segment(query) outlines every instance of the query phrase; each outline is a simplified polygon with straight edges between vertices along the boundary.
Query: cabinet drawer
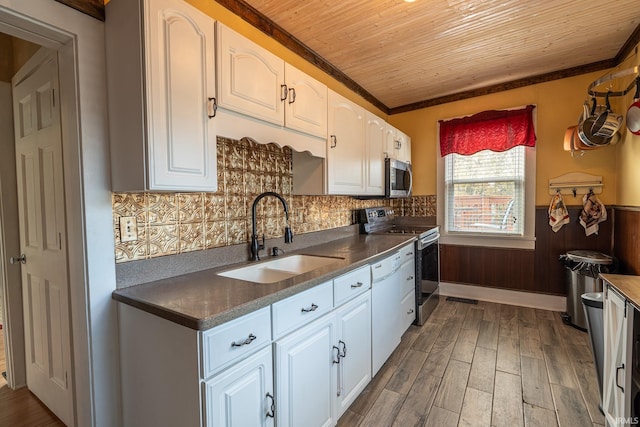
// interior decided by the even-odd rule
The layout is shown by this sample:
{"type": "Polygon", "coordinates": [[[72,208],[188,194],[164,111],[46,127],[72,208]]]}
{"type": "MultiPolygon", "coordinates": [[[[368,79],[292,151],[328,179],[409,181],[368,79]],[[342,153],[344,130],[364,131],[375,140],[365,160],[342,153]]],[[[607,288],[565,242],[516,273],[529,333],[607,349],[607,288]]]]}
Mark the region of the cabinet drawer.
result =
{"type": "Polygon", "coordinates": [[[309,322],[314,320],[329,312],[333,309],[333,282],[330,281],[313,288],[273,304],[273,330],[274,340],[309,322]]]}
{"type": "Polygon", "coordinates": [[[402,295],[406,295],[406,293],[411,292],[415,287],[416,282],[415,275],[415,262],[406,262],[400,268],[398,276],[400,281],[399,285],[401,286],[402,290],[400,293],[402,295]]]}
{"type": "Polygon", "coordinates": [[[271,316],[270,307],[267,307],[206,331],[202,333],[202,351],[203,355],[202,376],[204,380],[213,374],[237,361],[242,357],[247,356],[271,342],[271,316]]]}
{"type": "Polygon", "coordinates": [[[383,278],[387,276],[397,270],[400,265],[400,261],[401,257],[400,252],[397,252],[392,255],[386,258],[371,265],[372,280],[375,281],[383,278]]]}
{"type": "Polygon", "coordinates": [[[401,315],[402,333],[404,333],[407,329],[414,321],[416,317],[415,308],[415,292],[411,292],[404,296],[401,302],[401,315]]]}
{"type": "Polygon", "coordinates": [[[337,306],[364,292],[371,287],[371,274],[370,267],[367,265],[344,275],[334,279],[334,305],[337,306]]]}
{"type": "Polygon", "coordinates": [[[414,261],[415,263],[415,257],[416,251],[414,242],[404,247],[400,250],[400,254],[401,258],[400,262],[403,263],[410,261],[414,261]]]}

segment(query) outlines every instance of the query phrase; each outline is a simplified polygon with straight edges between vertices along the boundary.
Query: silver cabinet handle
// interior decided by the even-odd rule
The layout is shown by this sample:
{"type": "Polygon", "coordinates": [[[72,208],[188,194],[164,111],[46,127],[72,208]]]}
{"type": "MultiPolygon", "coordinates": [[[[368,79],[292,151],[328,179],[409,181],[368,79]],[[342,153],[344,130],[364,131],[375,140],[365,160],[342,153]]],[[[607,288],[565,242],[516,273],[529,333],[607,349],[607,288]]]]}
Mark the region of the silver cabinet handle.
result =
{"type": "Polygon", "coordinates": [[[616,385],[624,394],[624,389],[623,387],[619,385],[618,380],[619,375],[619,370],[624,370],[625,368],[625,364],[623,363],[620,365],[622,366],[616,367],[616,385]]]}
{"type": "Polygon", "coordinates": [[[405,279],[408,281],[410,281],[414,279],[414,276],[409,276],[405,279]]]}
{"type": "Polygon", "coordinates": [[[411,309],[406,313],[409,315],[414,313],[414,311],[415,310],[411,309]]]}
{"type": "Polygon", "coordinates": [[[269,408],[268,412],[267,410],[266,417],[274,418],[275,414],[276,407],[275,406],[275,399],[271,393],[267,393],[266,396],[267,398],[271,400],[270,410],[269,408]]]}
{"type": "Polygon", "coordinates": [[[280,100],[283,101],[285,101],[287,98],[288,92],[287,85],[283,84],[281,86],[281,96],[280,100]]]}
{"type": "Polygon", "coordinates": [[[351,287],[352,288],[359,288],[363,286],[363,283],[361,282],[357,282],[356,284],[352,284],[351,287]]]}
{"type": "Polygon", "coordinates": [[[248,338],[243,341],[237,342],[233,342],[231,343],[231,347],[241,347],[245,345],[251,344],[257,337],[251,333],[250,333],[248,337],[248,338]]]}
{"type": "Polygon", "coordinates": [[[336,135],[330,135],[330,137],[331,143],[330,148],[335,148],[337,145],[337,139],[336,135]]]}
{"type": "Polygon", "coordinates": [[[18,264],[16,263],[26,264],[26,255],[24,254],[22,254],[18,257],[10,257],[10,260],[9,260],[11,264],[18,264]]]}
{"type": "Polygon", "coordinates": [[[208,118],[210,119],[215,117],[217,112],[217,101],[215,97],[210,97],[208,98],[209,104],[209,109],[208,118]]]}
{"type": "Polygon", "coordinates": [[[375,265],[374,268],[375,269],[381,268],[382,266],[382,264],[377,264],[379,265],[375,265]]]}
{"type": "Polygon", "coordinates": [[[288,103],[291,104],[295,102],[296,100],[296,93],[295,88],[290,88],[289,91],[289,96],[288,103]]]}
{"type": "Polygon", "coordinates": [[[320,307],[314,303],[313,302],[309,308],[302,308],[301,311],[303,313],[312,312],[318,309],[320,307]]]}

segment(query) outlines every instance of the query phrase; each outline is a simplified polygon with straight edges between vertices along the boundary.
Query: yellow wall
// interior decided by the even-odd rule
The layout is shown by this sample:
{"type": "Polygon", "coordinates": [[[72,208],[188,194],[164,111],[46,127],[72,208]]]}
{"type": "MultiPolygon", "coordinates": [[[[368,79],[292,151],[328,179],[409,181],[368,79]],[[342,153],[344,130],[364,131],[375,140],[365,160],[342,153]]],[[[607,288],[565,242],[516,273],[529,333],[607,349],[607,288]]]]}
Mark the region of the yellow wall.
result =
{"type": "MultiPolygon", "coordinates": [[[[439,154],[437,139],[437,121],[471,114],[490,109],[502,109],[536,103],[537,127],[536,160],[536,206],[549,204],[548,179],[570,172],[582,172],[603,176],[604,186],[600,199],[606,204],[616,203],[616,146],[610,146],[587,152],[581,157],[571,157],[571,153],[563,151],[563,140],[565,131],[568,126],[575,125],[582,110],[582,105],[587,96],[587,86],[604,72],[593,73],[534,85],[526,87],[427,108],[391,116],[388,121],[412,137],[412,158],[414,165],[414,194],[423,195],[436,194],[436,158],[439,154]]],[[[581,204],[581,199],[567,196],[565,202],[572,205],[581,204]]]]}
{"type": "Polygon", "coordinates": [[[292,65],[325,84],[331,89],[386,120],[388,116],[363,98],[350,90],[343,84],[319,69],[282,45],[225,8],[219,4],[211,0],[186,0],[186,1],[218,21],[224,24],[273,53],[292,65]]]}
{"type": "MultiPolygon", "coordinates": [[[[623,206],[640,206],[640,136],[633,135],[632,133],[627,131],[625,126],[623,130],[623,137],[617,148],[618,162],[618,183],[617,204],[623,206]]],[[[640,65],[640,58],[637,52],[639,45],[636,48],[636,52],[626,59],[617,69],[623,70],[640,65]]],[[[635,91],[631,90],[618,104],[618,110],[613,110],[619,113],[626,114],[628,106],[632,104],[635,91]]],[[[626,88],[627,84],[631,82],[632,75],[630,78],[621,79],[616,85],[615,90],[621,85],[626,88]]]]}

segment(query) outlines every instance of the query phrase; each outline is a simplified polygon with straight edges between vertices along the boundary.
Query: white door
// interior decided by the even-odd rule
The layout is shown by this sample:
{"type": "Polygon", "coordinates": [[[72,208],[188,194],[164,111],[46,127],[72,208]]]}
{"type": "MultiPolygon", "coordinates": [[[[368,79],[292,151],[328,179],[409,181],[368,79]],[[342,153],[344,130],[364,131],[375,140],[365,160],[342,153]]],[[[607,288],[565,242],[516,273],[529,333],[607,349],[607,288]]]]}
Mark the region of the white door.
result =
{"type": "Polygon", "coordinates": [[[272,352],[270,345],[236,365],[228,368],[205,383],[205,406],[206,425],[210,427],[272,427],[274,423],[274,412],[271,405],[275,405],[273,385],[272,352]]]}
{"type": "Polygon", "coordinates": [[[276,356],[274,365],[276,370],[276,401],[277,423],[279,427],[325,427],[335,425],[336,420],[333,416],[334,410],[333,406],[336,393],[336,375],[333,361],[338,352],[333,348],[336,343],[335,322],[334,314],[330,314],[316,321],[276,342],[275,348],[276,356]]]}
{"type": "Polygon", "coordinates": [[[329,135],[327,152],[328,190],[329,194],[339,194],[356,195],[363,194],[365,190],[365,164],[366,160],[365,145],[365,110],[333,91],[329,91],[328,100],[328,131],[329,135]]]}
{"type": "Polygon", "coordinates": [[[627,310],[625,299],[609,288],[606,293],[604,308],[604,350],[603,407],[608,425],[616,426],[630,414],[630,393],[629,389],[631,376],[630,355],[631,348],[628,344],[632,338],[631,333],[633,329],[627,326],[632,323],[632,309],[627,310]]]}
{"type": "Polygon", "coordinates": [[[338,364],[337,411],[337,420],[355,400],[371,379],[371,291],[367,292],[343,306],[336,311],[338,334],[339,338],[338,345],[343,356],[338,364]]]}
{"type": "Polygon", "coordinates": [[[57,53],[41,51],[16,75],[12,83],[13,91],[14,117],[18,189],[18,206],[20,226],[20,247],[27,261],[22,265],[22,273],[27,381],[28,388],[67,425],[73,425],[73,397],[69,302],[69,291],[63,177],[62,149],[59,100],[57,53]]]}

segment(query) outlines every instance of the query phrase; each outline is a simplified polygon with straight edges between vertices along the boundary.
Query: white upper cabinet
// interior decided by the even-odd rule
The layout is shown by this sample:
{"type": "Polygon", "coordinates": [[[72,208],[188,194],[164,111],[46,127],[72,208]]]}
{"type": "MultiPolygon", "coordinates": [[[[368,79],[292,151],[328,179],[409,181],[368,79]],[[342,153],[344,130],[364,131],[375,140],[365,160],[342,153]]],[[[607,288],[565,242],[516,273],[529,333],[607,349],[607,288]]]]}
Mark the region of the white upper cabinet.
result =
{"type": "Polygon", "coordinates": [[[385,140],[387,125],[385,121],[370,112],[367,112],[366,119],[366,187],[365,191],[367,195],[377,195],[384,196],[384,154],[385,140]]]}
{"type": "Polygon", "coordinates": [[[396,129],[396,135],[398,147],[398,155],[397,159],[411,164],[411,141],[410,137],[401,131],[396,129]]]}
{"type": "Polygon", "coordinates": [[[385,133],[385,146],[384,150],[386,157],[409,163],[411,162],[411,139],[406,134],[387,123],[385,133]]]}
{"type": "Polygon", "coordinates": [[[219,106],[257,119],[322,138],[326,138],[327,114],[326,110],[327,100],[327,89],[325,85],[312,78],[248,39],[218,22],[218,38],[217,42],[219,106]]]}
{"type": "Polygon", "coordinates": [[[215,106],[214,20],[182,1],[174,0],[111,0],[107,6],[106,36],[112,181],[113,191],[168,190],[191,191],[215,191],[217,187],[216,160],[216,140],[213,117],[215,106]]]}
{"type": "Polygon", "coordinates": [[[328,95],[328,127],[327,168],[328,194],[338,194],[357,195],[365,193],[366,157],[365,134],[365,121],[366,114],[365,110],[337,93],[329,90],[328,95]]]}
{"type": "Polygon", "coordinates": [[[217,45],[219,106],[279,125],[284,125],[284,102],[287,97],[284,79],[285,78],[284,61],[246,38],[218,22],[217,27],[217,45]]]}
{"type": "Polygon", "coordinates": [[[288,128],[320,137],[324,139],[327,135],[327,87],[291,65],[285,63],[285,69],[287,96],[285,110],[285,124],[288,128]]]}

